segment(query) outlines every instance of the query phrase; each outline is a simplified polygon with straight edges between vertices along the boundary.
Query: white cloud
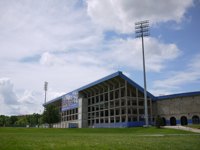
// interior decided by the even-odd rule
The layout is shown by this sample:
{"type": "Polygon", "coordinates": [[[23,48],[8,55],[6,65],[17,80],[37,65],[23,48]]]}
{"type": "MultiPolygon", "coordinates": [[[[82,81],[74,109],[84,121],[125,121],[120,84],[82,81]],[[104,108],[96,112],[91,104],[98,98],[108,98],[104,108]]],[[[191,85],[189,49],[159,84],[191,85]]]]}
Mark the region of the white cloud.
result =
{"type": "Polygon", "coordinates": [[[15,114],[18,110],[18,109],[17,105],[19,104],[18,99],[13,88],[13,84],[10,80],[9,78],[0,78],[0,104],[1,102],[0,109],[0,114],[15,114]]]}
{"type": "MultiPolygon", "coordinates": [[[[117,64],[123,66],[131,68],[137,70],[141,70],[142,68],[142,55],[141,40],[139,39],[131,39],[131,38],[126,40],[122,39],[118,39],[111,41],[112,42],[108,44],[108,51],[105,51],[105,54],[102,54],[102,59],[105,59],[104,62],[115,65],[117,64]]],[[[145,39],[145,56],[147,68],[147,70],[151,71],[158,72],[164,68],[165,66],[165,62],[172,60],[176,58],[180,55],[181,52],[178,47],[174,44],[167,44],[163,43],[156,39],[151,37],[145,39]]]]}
{"type": "Polygon", "coordinates": [[[91,23],[89,18],[86,13],[86,10],[82,7],[77,7],[78,0],[67,0],[69,1],[62,0],[58,1],[50,0],[47,1],[43,0],[37,2],[33,0],[27,1],[22,0],[16,1],[9,0],[7,1],[1,1],[0,8],[0,39],[1,59],[13,59],[18,60],[21,58],[38,54],[42,53],[46,51],[65,51],[73,49],[82,49],[86,48],[88,49],[96,47],[91,43],[98,43],[99,40],[101,40],[101,32],[99,35],[99,30],[91,23]]]}
{"type": "Polygon", "coordinates": [[[101,26],[106,29],[111,30],[116,30],[116,31],[128,33],[133,31],[135,22],[143,20],[150,20],[150,22],[155,23],[171,21],[174,21],[179,22],[183,19],[187,9],[193,5],[193,0],[175,0],[177,1],[171,0],[167,0],[169,1],[163,0],[152,1],[146,0],[141,1],[137,0],[87,0],[87,3],[88,7],[87,11],[89,15],[95,23],[101,26]]]}
{"type": "Polygon", "coordinates": [[[169,74],[167,78],[160,80],[158,80],[154,81],[154,87],[153,91],[157,91],[160,89],[165,89],[165,91],[164,93],[160,93],[156,92],[156,94],[165,94],[174,93],[175,91],[179,91],[179,89],[183,86],[190,85],[188,84],[195,83],[200,83],[200,67],[199,62],[200,58],[200,54],[197,54],[186,66],[184,70],[178,71],[174,71],[169,74]]]}
{"type": "Polygon", "coordinates": [[[9,78],[1,78],[0,81],[0,92],[1,98],[4,102],[5,103],[9,105],[16,104],[18,103],[17,99],[17,95],[16,97],[13,87],[13,82],[12,84],[9,78]]]}
{"type": "Polygon", "coordinates": [[[45,65],[50,65],[48,66],[57,65],[65,65],[65,63],[64,59],[60,59],[59,57],[55,57],[57,56],[50,54],[52,53],[46,52],[44,53],[43,53],[40,59],[40,64],[45,65]]]}

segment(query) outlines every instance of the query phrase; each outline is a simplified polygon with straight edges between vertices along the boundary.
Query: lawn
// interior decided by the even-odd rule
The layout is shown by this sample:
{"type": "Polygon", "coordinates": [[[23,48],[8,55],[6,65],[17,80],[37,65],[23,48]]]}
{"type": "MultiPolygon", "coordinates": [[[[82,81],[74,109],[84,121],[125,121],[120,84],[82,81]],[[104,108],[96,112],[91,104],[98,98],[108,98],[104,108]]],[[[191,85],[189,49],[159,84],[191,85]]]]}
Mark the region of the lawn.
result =
{"type": "Polygon", "coordinates": [[[141,150],[145,149],[150,150],[166,150],[170,149],[179,150],[199,150],[200,146],[200,134],[197,134],[185,131],[169,129],[157,129],[152,127],[150,128],[143,128],[140,127],[136,128],[131,128],[109,129],[53,129],[31,128],[0,128],[0,150],[52,150],[65,149],[71,150],[75,150],[79,149],[84,150],[84,149],[91,150],[130,150],[132,149],[137,150],[141,150]]]}
{"type": "Polygon", "coordinates": [[[186,125],[189,127],[197,129],[200,129],[200,124],[195,124],[191,125],[186,125]]]}

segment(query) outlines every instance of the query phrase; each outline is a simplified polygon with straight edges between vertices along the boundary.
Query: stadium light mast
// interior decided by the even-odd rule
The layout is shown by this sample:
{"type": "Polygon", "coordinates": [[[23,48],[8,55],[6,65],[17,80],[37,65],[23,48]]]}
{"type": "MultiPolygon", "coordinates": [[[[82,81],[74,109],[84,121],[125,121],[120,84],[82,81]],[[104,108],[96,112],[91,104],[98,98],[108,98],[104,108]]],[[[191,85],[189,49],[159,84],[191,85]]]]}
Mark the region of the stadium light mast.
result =
{"type": "Polygon", "coordinates": [[[147,97],[147,93],[146,78],[145,62],[144,44],[144,37],[149,36],[149,22],[150,21],[147,20],[143,21],[135,23],[135,30],[136,38],[142,38],[142,46],[143,62],[143,68],[144,84],[144,94],[145,110],[145,126],[148,127],[149,125],[148,116],[148,112],[147,97]]]}
{"type": "Polygon", "coordinates": [[[44,87],[45,95],[44,104],[46,104],[46,95],[48,87],[48,82],[46,80],[44,83],[44,87]]]}

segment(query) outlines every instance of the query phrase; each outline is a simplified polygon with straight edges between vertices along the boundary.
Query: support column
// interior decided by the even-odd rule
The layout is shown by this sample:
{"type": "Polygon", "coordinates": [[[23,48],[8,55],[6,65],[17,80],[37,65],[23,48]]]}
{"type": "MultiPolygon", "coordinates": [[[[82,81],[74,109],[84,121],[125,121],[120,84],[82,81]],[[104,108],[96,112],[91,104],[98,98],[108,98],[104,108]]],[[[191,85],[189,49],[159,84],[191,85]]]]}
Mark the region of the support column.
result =
{"type": "Polygon", "coordinates": [[[103,102],[104,106],[103,111],[104,117],[103,118],[105,124],[105,116],[106,118],[105,113],[105,98],[104,87],[103,89],[103,94],[102,92],[103,96],[103,102]]]}
{"type": "Polygon", "coordinates": [[[152,119],[152,100],[150,98],[150,118],[151,124],[153,120],[152,119]]]}
{"type": "Polygon", "coordinates": [[[122,101],[121,92],[121,85],[119,81],[119,110],[120,118],[120,122],[122,122],[121,113],[121,99],[122,101]]]}
{"type": "Polygon", "coordinates": [[[110,121],[110,86],[108,84],[108,123],[112,123],[110,121]]]}
{"type": "Polygon", "coordinates": [[[138,93],[138,89],[136,87],[136,97],[137,109],[137,121],[139,121],[139,100],[138,93]]]}
{"type": "Polygon", "coordinates": [[[125,79],[125,99],[126,105],[125,103],[126,111],[126,122],[128,122],[128,109],[127,104],[128,98],[127,91],[128,93],[127,81],[125,79]]]}

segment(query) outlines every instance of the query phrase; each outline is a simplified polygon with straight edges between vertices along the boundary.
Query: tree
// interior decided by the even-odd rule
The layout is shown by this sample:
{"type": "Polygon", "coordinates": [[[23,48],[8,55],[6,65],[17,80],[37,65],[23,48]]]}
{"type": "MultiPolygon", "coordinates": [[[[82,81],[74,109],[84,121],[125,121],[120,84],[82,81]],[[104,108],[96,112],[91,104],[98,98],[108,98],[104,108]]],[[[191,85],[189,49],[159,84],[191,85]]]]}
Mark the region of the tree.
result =
{"type": "Polygon", "coordinates": [[[160,127],[164,125],[162,118],[158,115],[156,118],[156,124],[155,124],[157,128],[162,128],[160,127]]]}
{"type": "Polygon", "coordinates": [[[18,119],[18,117],[16,116],[11,116],[10,118],[10,122],[11,126],[14,126],[16,122],[18,119]]]}
{"type": "Polygon", "coordinates": [[[53,123],[58,123],[60,121],[60,117],[59,110],[55,105],[47,105],[43,114],[43,121],[46,123],[48,123],[50,128],[51,128],[53,123]]]}
{"type": "Polygon", "coordinates": [[[9,116],[5,116],[5,126],[11,126],[11,125],[10,121],[11,123],[10,118],[9,116]]]}
{"type": "Polygon", "coordinates": [[[28,123],[31,127],[35,127],[35,126],[40,124],[39,121],[39,120],[41,117],[41,115],[36,113],[31,114],[33,115],[27,115],[27,119],[28,123]]]}
{"type": "Polygon", "coordinates": [[[18,121],[16,121],[16,125],[19,126],[24,127],[29,124],[28,123],[26,116],[20,116],[18,119],[18,121]]]}
{"type": "Polygon", "coordinates": [[[0,126],[5,126],[5,116],[4,115],[0,115],[0,126]]]}

